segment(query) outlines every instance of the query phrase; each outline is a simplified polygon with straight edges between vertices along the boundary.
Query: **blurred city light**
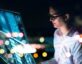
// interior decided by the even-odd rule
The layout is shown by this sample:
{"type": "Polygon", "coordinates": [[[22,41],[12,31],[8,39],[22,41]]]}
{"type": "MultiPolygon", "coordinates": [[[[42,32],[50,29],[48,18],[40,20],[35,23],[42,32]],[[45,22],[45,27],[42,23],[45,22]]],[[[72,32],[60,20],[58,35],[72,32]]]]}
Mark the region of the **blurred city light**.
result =
{"type": "Polygon", "coordinates": [[[3,43],[3,40],[0,40],[0,45],[3,45],[4,41],[3,43]]]}
{"type": "Polygon", "coordinates": [[[11,48],[10,53],[15,53],[14,49],[12,49],[11,48]]]}
{"type": "Polygon", "coordinates": [[[82,38],[82,34],[80,34],[80,38],[82,38]]]}
{"type": "Polygon", "coordinates": [[[6,51],[4,49],[0,49],[0,54],[2,54],[6,51]]]}
{"type": "Polygon", "coordinates": [[[19,37],[23,37],[24,35],[21,31],[19,34],[19,37]]]}
{"type": "Polygon", "coordinates": [[[6,37],[11,37],[11,33],[6,33],[6,37]]]}
{"type": "Polygon", "coordinates": [[[13,32],[12,35],[14,37],[18,37],[18,33],[17,32],[13,32]]]}
{"type": "Polygon", "coordinates": [[[47,55],[47,52],[43,52],[42,55],[43,57],[47,57],[48,53],[47,55]]]}
{"type": "Polygon", "coordinates": [[[42,43],[46,40],[45,39],[44,37],[40,37],[39,41],[42,43]]]}
{"type": "Polygon", "coordinates": [[[29,53],[35,53],[36,51],[36,49],[32,47],[28,44],[23,44],[25,45],[18,45],[14,47],[11,49],[11,53],[16,53],[14,52],[22,54],[29,53]]]}
{"type": "Polygon", "coordinates": [[[22,40],[23,43],[27,43],[26,40],[22,40]]]}
{"type": "Polygon", "coordinates": [[[39,57],[38,53],[34,53],[33,56],[34,58],[38,58],[39,57]]]}
{"type": "Polygon", "coordinates": [[[5,45],[9,45],[9,41],[7,39],[5,42],[5,45]]]}

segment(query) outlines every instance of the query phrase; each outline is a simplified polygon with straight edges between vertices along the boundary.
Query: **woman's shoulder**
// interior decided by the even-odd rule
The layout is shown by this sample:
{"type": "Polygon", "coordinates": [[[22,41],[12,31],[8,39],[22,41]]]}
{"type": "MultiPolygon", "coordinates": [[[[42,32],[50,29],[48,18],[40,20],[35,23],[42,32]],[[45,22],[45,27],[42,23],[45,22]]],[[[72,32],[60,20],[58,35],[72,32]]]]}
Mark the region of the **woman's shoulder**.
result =
{"type": "Polygon", "coordinates": [[[78,35],[79,33],[77,29],[73,28],[71,28],[68,34],[67,35],[67,36],[72,37],[75,35],[78,35]]]}

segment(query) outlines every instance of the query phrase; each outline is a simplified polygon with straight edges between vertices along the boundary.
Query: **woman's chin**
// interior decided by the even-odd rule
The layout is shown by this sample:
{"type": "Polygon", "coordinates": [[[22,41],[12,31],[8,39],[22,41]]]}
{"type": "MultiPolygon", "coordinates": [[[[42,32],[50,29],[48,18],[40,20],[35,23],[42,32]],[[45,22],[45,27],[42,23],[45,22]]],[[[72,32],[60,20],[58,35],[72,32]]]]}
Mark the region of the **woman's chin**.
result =
{"type": "Polygon", "coordinates": [[[53,26],[54,28],[58,28],[58,26],[53,26]]]}

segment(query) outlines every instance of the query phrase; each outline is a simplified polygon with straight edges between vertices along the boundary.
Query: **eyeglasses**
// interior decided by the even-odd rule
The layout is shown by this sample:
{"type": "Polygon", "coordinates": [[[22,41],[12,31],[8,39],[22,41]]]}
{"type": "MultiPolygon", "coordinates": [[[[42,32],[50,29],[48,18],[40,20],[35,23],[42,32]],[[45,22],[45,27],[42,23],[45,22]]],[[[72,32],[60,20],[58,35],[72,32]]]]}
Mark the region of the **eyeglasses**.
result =
{"type": "Polygon", "coordinates": [[[55,15],[57,16],[49,15],[50,19],[50,21],[52,21],[56,19],[56,18],[62,16],[60,15],[55,15]]]}

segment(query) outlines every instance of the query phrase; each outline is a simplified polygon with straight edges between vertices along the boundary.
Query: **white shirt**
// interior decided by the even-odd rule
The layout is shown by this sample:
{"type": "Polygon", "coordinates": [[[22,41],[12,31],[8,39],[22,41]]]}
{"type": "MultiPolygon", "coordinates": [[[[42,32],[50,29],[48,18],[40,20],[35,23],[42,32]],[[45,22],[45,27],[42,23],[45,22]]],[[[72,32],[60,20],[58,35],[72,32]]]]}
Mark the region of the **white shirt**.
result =
{"type": "Polygon", "coordinates": [[[55,51],[54,56],[55,60],[59,63],[57,64],[80,64],[82,61],[82,51],[80,42],[76,39],[73,38],[74,36],[78,34],[78,32],[73,30],[70,31],[68,35],[64,36],[61,36],[58,34],[59,30],[57,29],[54,34],[54,45],[55,51]]]}

